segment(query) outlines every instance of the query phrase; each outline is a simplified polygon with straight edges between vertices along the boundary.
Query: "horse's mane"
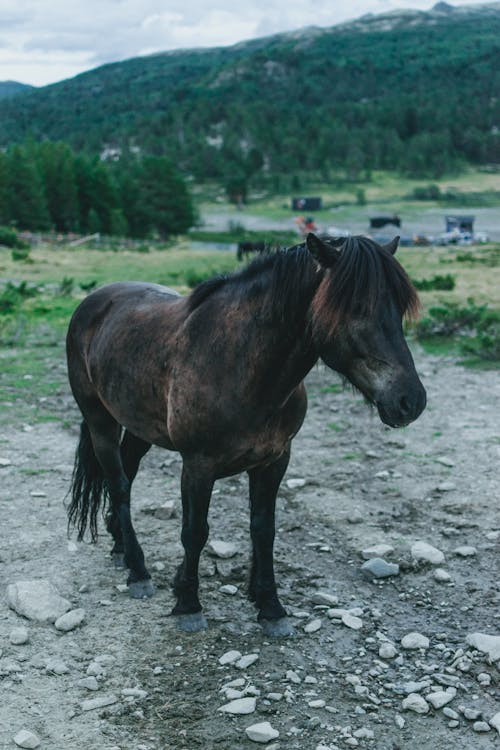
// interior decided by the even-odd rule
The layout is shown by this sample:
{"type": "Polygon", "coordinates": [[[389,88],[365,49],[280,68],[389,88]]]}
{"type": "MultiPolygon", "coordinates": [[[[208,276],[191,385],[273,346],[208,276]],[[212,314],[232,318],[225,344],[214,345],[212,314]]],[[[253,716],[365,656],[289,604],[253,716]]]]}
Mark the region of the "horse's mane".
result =
{"type": "Polygon", "coordinates": [[[338,322],[372,315],[384,298],[391,297],[402,316],[415,317],[418,312],[419,304],[417,293],[405,271],[390,251],[366,237],[358,236],[345,238],[322,240],[333,249],[340,249],[339,255],[330,268],[320,274],[317,266],[304,243],[265,254],[253,261],[244,269],[228,275],[218,276],[200,284],[189,296],[189,308],[192,312],[221,287],[229,287],[235,294],[244,293],[247,298],[259,295],[265,290],[260,309],[263,314],[267,309],[284,321],[290,322],[307,309],[316,290],[320,287],[314,301],[314,316],[329,321],[329,327],[335,326],[338,322]]]}

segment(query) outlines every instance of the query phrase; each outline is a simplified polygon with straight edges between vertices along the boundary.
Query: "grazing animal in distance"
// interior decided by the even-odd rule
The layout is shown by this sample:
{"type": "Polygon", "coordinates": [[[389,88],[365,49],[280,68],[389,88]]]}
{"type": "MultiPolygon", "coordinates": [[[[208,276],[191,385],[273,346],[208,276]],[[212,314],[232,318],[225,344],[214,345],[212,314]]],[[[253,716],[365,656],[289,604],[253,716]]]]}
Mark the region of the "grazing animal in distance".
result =
{"type": "Polygon", "coordinates": [[[252,553],[249,593],[258,610],[258,619],[267,635],[287,635],[293,631],[278,596],[273,565],[276,496],[289,461],[291,443],[303,423],[307,407],[304,378],[319,359],[354,385],[378,411],[381,421],[392,427],[406,426],[424,410],[427,398],[403,334],[402,319],[418,311],[418,295],[395,255],[399,237],[384,247],[362,236],[324,240],[311,233],[303,244],[258,259],[238,273],[205,281],[186,297],[154,283],[113,283],[91,293],[74,312],[66,339],[70,386],[84,418],[74,468],[69,518],[82,538],[88,526],[95,540],[99,510],[107,503],[107,527],[114,540],[112,553],[117,563],[128,567],[129,593],[134,597],[150,597],[155,590],[131,521],[130,490],[141,459],[152,445],[181,453],[182,540],[184,555],[172,585],[177,600],[172,612],[180,628],[191,632],[207,627],[198,595],[200,554],[208,538],[207,514],[215,479],[248,472],[252,553]]]}

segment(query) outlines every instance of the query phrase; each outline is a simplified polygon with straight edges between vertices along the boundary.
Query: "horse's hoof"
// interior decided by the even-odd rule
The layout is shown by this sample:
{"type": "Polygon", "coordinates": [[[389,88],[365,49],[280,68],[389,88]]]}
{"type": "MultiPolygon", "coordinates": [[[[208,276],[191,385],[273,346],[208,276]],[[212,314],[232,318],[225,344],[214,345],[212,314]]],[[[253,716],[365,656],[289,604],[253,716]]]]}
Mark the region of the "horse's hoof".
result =
{"type": "Polygon", "coordinates": [[[206,630],[208,626],[207,621],[202,612],[198,612],[198,613],[175,615],[176,623],[176,628],[181,631],[188,633],[194,633],[206,630]]]}
{"type": "Polygon", "coordinates": [[[146,579],[144,580],[134,581],[129,583],[129,594],[131,598],[138,599],[143,599],[150,598],[155,594],[155,589],[151,579],[146,579]]]}
{"type": "Polygon", "coordinates": [[[126,569],[125,557],[124,553],[116,552],[112,552],[111,555],[114,565],[115,569],[121,570],[126,569]]]}
{"type": "Polygon", "coordinates": [[[283,617],[273,620],[259,619],[259,623],[265,636],[274,637],[287,637],[295,635],[295,631],[291,622],[287,617],[283,617]]]}

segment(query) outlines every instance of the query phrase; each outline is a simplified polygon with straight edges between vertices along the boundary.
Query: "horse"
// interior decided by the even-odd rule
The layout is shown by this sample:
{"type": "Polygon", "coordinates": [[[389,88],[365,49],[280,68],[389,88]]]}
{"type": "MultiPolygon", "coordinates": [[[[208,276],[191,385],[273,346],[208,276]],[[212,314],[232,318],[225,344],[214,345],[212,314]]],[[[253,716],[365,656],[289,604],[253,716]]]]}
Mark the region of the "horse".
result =
{"type": "Polygon", "coordinates": [[[160,285],[134,282],[113,283],[90,293],[73,314],[66,339],[70,387],[83,416],[72,481],[68,523],[76,526],[81,540],[88,527],[95,542],[99,509],[107,508],[107,528],[113,539],[112,553],[117,565],[128,568],[129,594],[135,598],[152,597],[154,590],[130,517],[130,490],[142,458],[152,445],[181,453],[182,543],[185,552],[173,582],[177,627],[190,633],[208,627],[199,599],[198,561],[209,534],[207,515],[215,479],[246,472],[249,476],[251,560],[248,594],[258,609],[258,621],[266,635],[287,636],[294,631],[278,596],[273,565],[276,496],[289,461],[291,443],[303,423],[307,407],[304,377],[320,359],[354,386],[377,411],[383,423],[392,427],[406,426],[420,415],[426,404],[426,395],[403,334],[402,318],[416,316],[419,304],[417,293],[395,255],[399,237],[383,247],[363,236],[324,240],[311,233],[302,244],[256,259],[243,270],[205,281],[185,297],[160,285]]]}
{"type": "Polygon", "coordinates": [[[261,253],[269,252],[270,248],[269,244],[264,241],[243,241],[238,243],[237,252],[237,260],[243,260],[245,255],[249,255],[254,252],[263,254],[261,253]]]}

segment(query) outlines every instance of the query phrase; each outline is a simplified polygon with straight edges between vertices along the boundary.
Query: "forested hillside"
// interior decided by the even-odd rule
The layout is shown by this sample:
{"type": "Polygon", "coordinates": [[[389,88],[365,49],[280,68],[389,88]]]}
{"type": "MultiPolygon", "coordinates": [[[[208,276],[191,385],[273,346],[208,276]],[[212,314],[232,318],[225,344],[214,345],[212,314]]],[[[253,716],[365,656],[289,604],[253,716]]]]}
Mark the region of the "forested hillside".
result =
{"type": "Polygon", "coordinates": [[[0,99],[11,97],[28,91],[33,89],[34,87],[17,82],[13,81],[0,81],[0,99]]]}
{"type": "Polygon", "coordinates": [[[169,156],[183,172],[201,180],[209,178],[236,183],[279,187],[296,172],[313,172],[326,179],[331,169],[342,168],[355,177],[370,169],[395,169],[415,177],[437,177],[466,163],[483,164],[500,163],[500,3],[454,9],[441,2],[430,12],[413,11],[368,17],[327,30],[314,28],[240,44],[228,49],[196,50],[161,54],[108,65],[60,83],[0,102],[0,138],[3,145],[28,138],[67,141],[75,150],[98,154],[106,147],[137,147],[142,153],[169,156]]]}

